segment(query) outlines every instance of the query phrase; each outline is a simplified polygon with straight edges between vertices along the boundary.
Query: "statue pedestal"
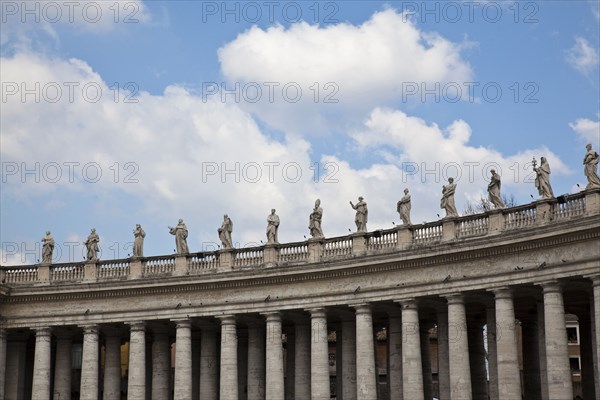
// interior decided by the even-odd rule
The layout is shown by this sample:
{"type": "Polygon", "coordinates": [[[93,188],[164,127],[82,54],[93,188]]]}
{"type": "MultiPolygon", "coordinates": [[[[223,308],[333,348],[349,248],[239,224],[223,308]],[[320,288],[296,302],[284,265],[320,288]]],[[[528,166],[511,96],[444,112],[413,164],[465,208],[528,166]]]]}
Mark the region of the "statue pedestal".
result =
{"type": "Polygon", "coordinates": [[[188,273],[188,259],[187,254],[178,254],[176,255],[175,256],[175,264],[174,275],[179,276],[187,275],[188,273]]]}
{"type": "Polygon", "coordinates": [[[591,216],[600,214],[600,188],[589,189],[585,190],[585,212],[586,216],[591,216]]]}
{"type": "Polygon", "coordinates": [[[268,243],[264,245],[264,247],[263,262],[269,266],[275,266],[275,265],[278,260],[278,255],[279,251],[278,248],[278,244],[274,243],[268,243]]]}
{"type": "Polygon", "coordinates": [[[542,226],[552,222],[553,218],[553,208],[557,202],[557,198],[551,198],[549,199],[542,199],[534,202],[536,209],[536,225],[542,226]]]}
{"type": "Polygon", "coordinates": [[[50,264],[48,263],[42,263],[38,265],[38,282],[44,283],[48,283],[50,279],[50,264]]]}
{"type": "Polygon", "coordinates": [[[442,224],[442,242],[444,242],[451,241],[456,239],[456,231],[455,224],[456,218],[454,217],[447,217],[443,219],[442,224]]]}
{"type": "Polygon", "coordinates": [[[411,225],[402,225],[397,227],[397,240],[396,249],[401,251],[409,249],[412,244],[413,240],[413,233],[411,225]]]}
{"type": "Polygon", "coordinates": [[[130,268],[129,279],[135,279],[142,278],[143,276],[143,265],[142,261],[140,257],[133,257],[130,262],[130,268]]]}
{"type": "Polygon", "coordinates": [[[488,211],[487,210],[488,220],[488,234],[492,235],[500,233],[504,228],[504,217],[501,209],[493,209],[488,211]]]}
{"type": "Polygon", "coordinates": [[[312,238],[308,240],[308,258],[309,262],[319,262],[321,259],[323,242],[325,238],[312,238]]]}
{"type": "Polygon", "coordinates": [[[219,264],[217,272],[225,272],[233,270],[234,259],[235,255],[234,253],[234,249],[223,249],[219,251],[219,264]]]}
{"type": "Polygon", "coordinates": [[[96,261],[86,261],[84,265],[84,281],[89,282],[93,282],[97,281],[97,266],[96,261]]]}
{"type": "Polygon", "coordinates": [[[367,250],[367,241],[366,232],[358,232],[351,235],[352,241],[352,254],[355,256],[361,256],[366,254],[367,250]]]}

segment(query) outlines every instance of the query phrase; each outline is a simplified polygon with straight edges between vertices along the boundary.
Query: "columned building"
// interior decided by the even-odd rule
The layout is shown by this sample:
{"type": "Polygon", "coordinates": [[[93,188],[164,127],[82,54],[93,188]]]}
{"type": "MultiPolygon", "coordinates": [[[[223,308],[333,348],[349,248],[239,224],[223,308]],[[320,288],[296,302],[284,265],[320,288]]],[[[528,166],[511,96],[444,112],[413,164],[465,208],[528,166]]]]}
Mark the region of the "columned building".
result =
{"type": "Polygon", "coordinates": [[[459,400],[573,400],[575,391],[572,378],[573,359],[577,357],[583,400],[600,398],[600,189],[555,199],[469,216],[346,236],[215,252],[92,262],[1,267],[0,277],[0,399],[11,400],[124,400],[329,400],[334,395],[339,400],[459,400]],[[574,339],[581,348],[575,356],[570,347],[574,339]],[[432,327],[436,333],[435,346],[429,346],[432,327]],[[575,340],[572,332],[572,315],[577,317],[575,340]],[[386,331],[383,349],[377,332],[386,331]]]}

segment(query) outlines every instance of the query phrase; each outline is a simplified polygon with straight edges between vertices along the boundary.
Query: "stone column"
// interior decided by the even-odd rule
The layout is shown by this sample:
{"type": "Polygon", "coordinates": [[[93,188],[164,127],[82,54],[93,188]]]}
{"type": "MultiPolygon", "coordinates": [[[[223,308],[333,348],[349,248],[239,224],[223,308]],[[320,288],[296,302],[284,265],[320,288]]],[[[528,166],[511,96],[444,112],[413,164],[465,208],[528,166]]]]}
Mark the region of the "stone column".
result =
{"type": "Polygon", "coordinates": [[[592,276],[591,278],[593,286],[593,299],[591,303],[592,319],[592,347],[594,348],[594,352],[592,356],[594,361],[595,390],[597,396],[600,396],[600,275],[592,276]]]}
{"type": "Polygon", "coordinates": [[[388,339],[388,364],[387,369],[388,385],[390,396],[390,400],[403,400],[402,379],[402,319],[399,311],[389,312],[388,339]]]}
{"type": "Polygon", "coordinates": [[[0,399],[4,400],[5,396],[5,374],[7,363],[7,337],[6,330],[0,327],[0,399]]]}
{"type": "Polygon", "coordinates": [[[271,312],[266,314],[266,332],[267,330],[266,340],[266,400],[282,400],[284,397],[284,381],[283,358],[282,333],[281,317],[279,312],[271,312]]]}
{"type": "Polygon", "coordinates": [[[356,349],[357,345],[356,340],[356,321],[354,320],[342,321],[342,358],[343,362],[342,367],[342,400],[357,400],[357,358],[356,349]]]}
{"type": "Polygon", "coordinates": [[[366,304],[354,306],[356,310],[356,374],[357,398],[363,400],[377,400],[377,377],[375,365],[374,342],[372,316],[370,306],[366,304]]]}
{"type": "Polygon", "coordinates": [[[35,329],[36,334],[35,349],[35,357],[33,371],[32,398],[38,400],[50,400],[50,388],[51,350],[51,331],[49,327],[41,327],[35,329]]]}
{"type": "Polygon", "coordinates": [[[10,340],[7,345],[6,364],[6,371],[11,371],[11,379],[7,379],[5,382],[5,400],[24,400],[24,390],[26,359],[26,337],[20,337],[15,340],[10,340]]]}
{"type": "Polygon", "coordinates": [[[586,315],[578,315],[580,342],[581,377],[582,381],[582,390],[584,399],[591,398],[597,398],[595,391],[594,376],[593,353],[593,349],[591,331],[591,326],[590,315],[587,313],[583,313],[586,315]]]}
{"type": "Polygon", "coordinates": [[[152,367],[152,389],[151,400],[158,400],[169,399],[170,393],[171,358],[171,349],[167,327],[155,327],[153,330],[153,336],[151,353],[152,367]]]}
{"type": "Polygon", "coordinates": [[[521,388],[516,335],[515,326],[515,317],[513,299],[511,290],[507,288],[494,290],[496,315],[496,333],[497,355],[498,381],[499,395],[500,399],[517,399],[522,397],[521,388]]]}
{"type": "Polygon", "coordinates": [[[403,396],[405,400],[424,400],[424,393],[422,367],[419,321],[417,304],[415,299],[407,300],[401,302],[402,310],[402,353],[403,375],[403,396]]]}
{"type": "Polygon", "coordinates": [[[71,400],[72,361],[72,336],[70,333],[58,332],[56,334],[57,338],[56,347],[55,367],[54,378],[53,398],[59,400],[71,400]]]}
{"type": "Polygon", "coordinates": [[[130,336],[129,359],[128,393],[128,400],[145,400],[146,373],[145,369],[146,365],[146,356],[145,352],[146,348],[145,331],[145,322],[135,322],[130,324],[130,336]]]}
{"type": "Polygon", "coordinates": [[[573,396],[572,381],[572,377],[569,363],[564,306],[563,298],[561,289],[558,283],[546,283],[542,284],[544,300],[545,333],[548,385],[548,392],[552,400],[571,400],[573,396]]]}
{"type": "Polygon", "coordinates": [[[327,330],[327,318],[324,308],[310,309],[311,317],[311,400],[330,400],[330,391],[329,372],[327,330]]]}
{"type": "Polygon", "coordinates": [[[258,326],[258,324],[253,324],[248,327],[248,374],[247,378],[248,384],[248,400],[265,400],[266,355],[265,350],[266,343],[265,330],[263,326],[258,326]]]}
{"type": "Polygon", "coordinates": [[[174,388],[174,399],[192,399],[192,362],[191,358],[192,354],[191,325],[191,321],[188,319],[184,319],[180,320],[176,320],[176,344],[175,365],[174,388]]]}
{"type": "Polygon", "coordinates": [[[294,370],[295,362],[295,332],[287,330],[286,335],[286,362],[285,369],[286,367],[285,384],[285,396],[286,400],[295,400],[294,388],[295,374],[294,370]]]}
{"type": "Polygon", "coordinates": [[[541,390],[539,352],[537,315],[533,314],[521,319],[522,325],[522,342],[523,364],[523,391],[524,398],[534,400],[541,400],[541,390]]]}
{"type": "Polygon", "coordinates": [[[440,400],[450,400],[450,389],[449,366],[449,357],[448,353],[449,349],[448,334],[448,315],[447,306],[437,311],[437,324],[438,328],[437,332],[438,338],[438,375],[439,397],[440,400]]]}
{"type": "Polygon", "coordinates": [[[296,399],[310,399],[311,389],[310,371],[311,363],[311,330],[309,325],[298,321],[295,325],[295,388],[294,388],[296,399]]]}
{"type": "Polygon", "coordinates": [[[447,297],[448,304],[449,338],[449,364],[451,400],[472,400],[471,383],[471,377],[469,355],[466,318],[465,304],[462,295],[458,294],[447,297]]]}
{"type": "Polygon", "coordinates": [[[85,325],[83,329],[82,369],[81,373],[80,396],[80,400],[97,400],[99,396],[99,334],[97,325],[85,325]]]}
{"type": "Polygon", "coordinates": [[[238,381],[237,338],[236,322],[234,315],[226,315],[218,317],[221,321],[221,352],[220,375],[220,400],[238,400],[238,381]]]}
{"type": "Polygon", "coordinates": [[[103,400],[121,400],[121,351],[120,353],[121,339],[120,332],[117,330],[106,330],[105,335],[105,358],[104,371],[103,400]]]}
{"type": "Polygon", "coordinates": [[[469,318],[467,327],[468,331],[468,338],[470,361],[472,388],[472,394],[474,399],[488,399],[487,386],[486,359],[483,336],[483,322],[478,318],[469,318]]]}
{"type": "Polygon", "coordinates": [[[218,385],[218,369],[217,340],[217,335],[215,329],[211,328],[206,328],[201,330],[201,350],[200,381],[200,400],[217,400],[219,392],[218,385]]]}
{"type": "Polygon", "coordinates": [[[423,379],[424,395],[425,399],[433,398],[433,386],[432,377],[431,356],[430,351],[429,328],[429,324],[424,321],[420,321],[420,341],[421,349],[422,369],[423,379]]]}
{"type": "Polygon", "coordinates": [[[549,400],[548,385],[548,378],[546,362],[547,362],[546,355],[545,332],[545,324],[544,307],[543,302],[537,302],[537,320],[539,329],[538,330],[538,349],[539,357],[540,379],[541,392],[540,393],[542,400],[549,400]]]}
{"type": "Polygon", "coordinates": [[[497,358],[497,339],[496,318],[495,307],[486,307],[486,314],[487,341],[488,351],[488,361],[489,377],[488,391],[490,400],[499,400],[498,385],[497,358]]]}

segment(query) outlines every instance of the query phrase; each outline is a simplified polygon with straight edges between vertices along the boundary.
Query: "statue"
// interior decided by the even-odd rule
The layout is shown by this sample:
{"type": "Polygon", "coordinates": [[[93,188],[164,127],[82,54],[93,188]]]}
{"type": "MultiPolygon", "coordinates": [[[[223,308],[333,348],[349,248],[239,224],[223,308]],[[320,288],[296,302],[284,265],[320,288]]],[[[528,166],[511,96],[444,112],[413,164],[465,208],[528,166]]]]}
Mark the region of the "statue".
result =
{"type": "Polygon", "coordinates": [[[309,220],[309,227],[310,233],[313,238],[320,238],[324,237],[321,226],[323,211],[320,205],[320,199],[316,199],[313,211],[310,215],[309,220]]]}
{"type": "Polygon", "coordinates": [[[50,231],[46,231],[46,234],[44,238],[42,238],[43,247],[42,248],[42,263],[45,264],[50,264],[52,260],[53,251],[55,244],[55,242],[52,236],[50,231]]]}
{"type": "Polygon", "coordinates": [[[440,207],[441,208],[445,209],[446,213],[446,218],[454,217],[458,217],[458,214],[455,205],[454,197],[456,186],[453,178],[448,178],[448,185],[444,185],[442,191],[442,196],[441,200],[440,207]]]}
{"type": "Polygon", "coordinates": [[[98,261],[99,241],[100,239],[98,234],[96,233],[96,229],[92,228],[90,234],[87,239],[84,243],[87,249],[87,261],[98,261]]]}
{"type": "Polygon", "coordinates": [[[133,231],[134,236],[133,251],[133,257],[143,257],[143,245],[144,239],[146,235],[140,224],[136,224],[136,226],[134,230],[133,231]]]}
{"type": "Polygon", "coordinates": [[[404,196],[398,201],[397,206],[397,210],[404,225],[410,225],[411,223],[410,219],[411,203],[411,197],[407,188],[404,188],[404,196]]]}
{"type": "Polygon", "coordinates": [[[176,245],[176,254],[185,254],[189,253],[189,251],[187,243],[188,231],[183,219],[179,219],[177,227],[168,227],[171,234],[175,235],[176,245]]]}
{"type": "Polygon", "coordinates": [[[550,168],[548,163],[545,157],[541,157],[540,168],[536,167],[536,162],[535,157],[532,162],[533,169],[536,173],[535,185],[538,190],[540,196],[544,199],[555,197],[554,196],[550,183],[549,177],[550,173],[550,168]]]}
{"type": "Polygon", "coordinates": [[[599,161],[599,157],[598,153],[593,150],[591,144],[587,144],[586,147],[587,152],[584,157],[583,163],[585,167],[584,168],[584,174],[588,180],[588,184],[585,189],[597,188],[600,187],[600,178],[597,173],[597,169],[599,161]]]}
{"type": "Polygon", "coordinates": [[[278,228],[280,223],[280,219],[275,213],[276,209],[272,209],[270,214],[267,219],[268,226],[266,231],[267,239],[267,243],[271,244],[272,243],[278,243],[278,228]]]}
{"type": "Polygon", "coordinates": [[[489,201],[497,208],[504,208],[505,206],[502,199],[500,194],[501,184],[501,180],[500,176],[496,173],[494,169],[490,169],[491,175],[490,182],[488,185],[488,189],[489,201]]]}
{"type": "Polygon", "coordinates": [[[355,206],[351,201],[349,202],[351,206],[356,212],[355,219],[355,223],[357,228],[357,232],[367,232],[368,212],[367,204],[364,200],[362,196],[358,197],[358,202],[355,206]]]}
{"type": "Polygon", "coordinates": [[[232,236],[233,224],[230,218],[225,213],[223,222],[221,226],[218,230],[218,234],[221,241],[223,249],[230,249],[233,247],[232,242],[232,236]]]}

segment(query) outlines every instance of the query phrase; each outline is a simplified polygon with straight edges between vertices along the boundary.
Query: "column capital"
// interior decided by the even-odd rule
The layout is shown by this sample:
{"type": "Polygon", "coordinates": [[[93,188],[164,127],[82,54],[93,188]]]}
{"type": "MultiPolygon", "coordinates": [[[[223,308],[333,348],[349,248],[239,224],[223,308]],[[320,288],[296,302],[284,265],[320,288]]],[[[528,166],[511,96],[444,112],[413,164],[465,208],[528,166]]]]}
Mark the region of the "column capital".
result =
{"type": "Polygon", "coordinates": [[[465,303],[463,295],[460,293],[455,293],[451,294],[442,296],[445,297],[447,301],[448,305],[455,304],[463,304],[465,303]]]}
{"type": "Polygon", "coordinates": [[[407,298],[409,299],[396,300],[396,302],[400,304],[402,310],[407,309],[411,309],[418,310],[418,304],[415,298],[407,298]]]}
{"type": "Polygon", "coordinates": [[[235,327],[236,323],[236,319],[235,315],[231,314],[225,314],[223,315],[215,316],[215,318],[219,319],[221,323],[221,326],[234,325],[235,327]]]}
{"type": "Polygon", "coordinates": [[[371,314],[371,307],[369,303],[360,303],[358,304],[354,304],[349,306],[355,309],[355,311],[356,315],[369,314],[371,314]]]}
{"type": "Polygon", "coordinates": [[[584,276],[592,281],[592,285],[593,287],[597,287],[600,286],[600,274],[596,274],[598,275],[594,275],[584,276]]]}
{"type": "Polygon", "coordinates": [[[513,297],[513,290],[509,287],[499,287],[501,288],[497,288],[489,289],[489,291],[493,293],[496,300],[497,299],[512,299],[513,297]]]}
{"type": "Polygon", "coordinates": [[[176,329],[183,328],[189,328],[191,329],[192,324],[190,319],[185,318],[183,319],[172,319],[171,321],[175,323],[176,325],[176,329]]]}
{"type": "Polygon", "coordinates": [[[538,284],[538,285],[542,287],[543,291],[544,294],[549,293],[562,293],[562,288],[561,284],[557,281],[549,281],[545,282],[542,282],[538,284]]]}
{"type": "Polygon", "coordinates": [[[144,321],[134,321],[136,322],[131,322],[127,323],[130,327],[130,331],[132,332],[137,331],[141,331],[145,332],[146,324],[146,322],[144,321]]]}
{"type": "Polygon", "coordinates": [[[260,313],[265,316],[266,320],[267,323],[272,322],[281,322],[281,313],[278,311],[269,311],[271,312],[260,313]]]}
{"type": "Polygon", "coordinates": [[[52,331],[50,327],[48,326],[39,326],[41,327],[36,327],[32,328],[35,332],[36,337],[49,336],[51,335],[52,331]]]}
{"type": "Polygon", "coordinates": [[[98,334],[99,332],[99,328],[97,324],[88,324],[84,325],[80,325],[80,327],[83,329],[84,335],[89,334],[98,334]]]}
{"type": "Polygon", "coordinates": [[[313,309],[308,309],[306,310],[310,313],[311,319],[316,318],[326,318],[327,316],[327,314],[325,308],[311,308],[313,309]]]}

